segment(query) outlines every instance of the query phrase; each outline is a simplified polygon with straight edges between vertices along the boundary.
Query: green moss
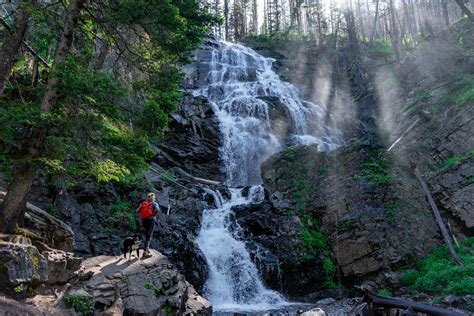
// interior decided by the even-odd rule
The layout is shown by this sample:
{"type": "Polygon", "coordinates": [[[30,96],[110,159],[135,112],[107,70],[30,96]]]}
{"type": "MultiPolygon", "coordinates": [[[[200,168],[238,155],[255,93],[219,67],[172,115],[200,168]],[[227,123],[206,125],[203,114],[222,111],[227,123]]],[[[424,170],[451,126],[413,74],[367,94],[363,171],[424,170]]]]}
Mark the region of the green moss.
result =
{"type": "Polygon", "coordinates": [[[391,203],[384,203],[383,208],[384,206],[385,214],[385,215],[388,221],[392,223],[397,219],[399,218],[402,212],[401,208],[395,203],[393,202],[389,202],[391,203]]]}
{"type": "Polygon", "coordinates": [[[459,156],[455,155],[445,160],[439,164],[437,165],[438,169],[445,170],[447,170],[457,166],[462,163],[463,163],[467,160],[474,158],[474,150],[473,150],[466,152],[463,156],[459,156]]]}
{"type": "Polygon", "coordinates": [[[414,289],[432,294],[443,294],[466,295],[474,293],[474,283],[472,279],[474,272],[474,236],[464,242],[457,250],[460,257],[463,262],[463,266],[458,265],[452,260],[447,247],[443,245],[436,248],[425,258],[417,263],[415,270],[409,270],[405,272],[402,278],[402,282],[406,285],[414,289]]]}
{"type": "Polygon", "coordinates": [[[392,295],[392,293],[387,289],[382,289],[380,290],[376,293],[380,296],[387,297],[391,297],[392,295]]]}
{"type": "Polygon", "coordinates": [[[164,293],[162,288],[158,288],[154,286],[155,285],[150,282],[149,282],[145,284],[145,288],[149,290],[153,293],[154,296],[158,296],[166,294],[164,293]]]}
{"type": "Polygon", "coordinates": [[[284,158],[288,161],[293,162],[296,160],[297,154],[297,149],[294,147],[288,147],[290,148],[286,148],[282,153],[284,158]]]}
{"type": "Polygon", "coordinates": [[[163,307],[163,311],[167,314],[165,315],[173,315],[174,308],[167,302],[166,303],[163,307]]]}
{"type": "Polygon", "coordinates": [[[301,241],[300,250],[309,255],[314,256],[320,251],[327,249],[327,241],[325,236],[319,231],[313,228],[305,226],[299,233],[299,238],[301,241]]]}
{"type": "Polygon", "coordinates": [[[349,230],[354,226],[355,222],[352,220],[343,220],[345,221],[340,221],[338,224],[338,228],[341,232],[345,232],[349,230]]]}
{"type": "Polygon", "coordinates": [[[367,148],[367,155],[364,159],[361,164],[360,173],[353,175],[354,180],[366,179],[370,181],[373,185],[377,186],[384,187],[388,186],[391,182],[393,178],[388,172],[388,168],[387,163],[388,158],[386,154],[386,150],[382,148],[367,148]]]}
{"type": "Polygon", "coordinates": [[[467,178],[461,183],[465,186],[466,186],[470,185],[474,183],[474,176],[472,176],[467,178]]]}
{"type": "Polygon", "coordinates": [[[92,315],[93,309],[93,303],[91,299],[91,298],[85,296],[73,295],[69,295],[65,296],[65,301],[68,306],[68,307],[72,308],[77,312],[82,314],[83,315],[92,315]]]}

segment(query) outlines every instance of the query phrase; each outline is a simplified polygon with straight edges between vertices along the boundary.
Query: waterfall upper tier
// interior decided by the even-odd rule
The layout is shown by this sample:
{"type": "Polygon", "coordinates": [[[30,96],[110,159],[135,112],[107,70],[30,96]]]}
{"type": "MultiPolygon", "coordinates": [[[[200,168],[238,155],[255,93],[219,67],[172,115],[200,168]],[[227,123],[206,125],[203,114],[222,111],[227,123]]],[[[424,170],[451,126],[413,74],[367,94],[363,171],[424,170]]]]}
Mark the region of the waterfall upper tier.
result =
{"type": "Polygon", "coordinates": [[[232,186],[253,185],[261,183],[260,166],[265,159],[287,146],[299,144],[311,144],[316,143],[321,151],[331,151],[342,144],[341,133],[331,125],[331,119],[325,108],[301,99],[298,89],[290,83],[282,81],[272,68],[275,60],[260,55],[251,49],[242,45],[218,42],[215,47],[201,53],[199,62],[204,65],[199,86],[193,92],[194,96],[201,95],[207,97],[219,120],[224,143],[220,149],[228,184],[232,186]]]}

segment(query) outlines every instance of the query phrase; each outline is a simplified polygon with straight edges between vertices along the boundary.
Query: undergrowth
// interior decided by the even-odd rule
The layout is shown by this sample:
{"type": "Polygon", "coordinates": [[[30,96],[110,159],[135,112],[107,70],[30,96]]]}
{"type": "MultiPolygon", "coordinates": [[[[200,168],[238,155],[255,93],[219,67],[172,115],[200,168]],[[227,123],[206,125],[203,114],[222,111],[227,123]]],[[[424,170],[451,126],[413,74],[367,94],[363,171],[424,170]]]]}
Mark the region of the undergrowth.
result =
{"type": "Polygon", "coordinates": [[[73,308],[76,312],[80,313],[83,315],[92,315],[93,309],[93,303],[91,299],[91,298],[85,296],[73,295],[69,295],[65,297],[65,301],[68,306],[69,307],[73,308]]]}
{"type": "Polygon", "coordinates": [[[404,273],[401,280],[403,284],[417,290],[432,294],[471,295],[474,291],[474,237],[470,237],[459,247],[457,247],[457,251],[463,263],[461,266],[456,264],[451,257],[447,247],[443,245],[436,248],[425,258],[417,262],[415,269],[409,270],[404,273]]]}

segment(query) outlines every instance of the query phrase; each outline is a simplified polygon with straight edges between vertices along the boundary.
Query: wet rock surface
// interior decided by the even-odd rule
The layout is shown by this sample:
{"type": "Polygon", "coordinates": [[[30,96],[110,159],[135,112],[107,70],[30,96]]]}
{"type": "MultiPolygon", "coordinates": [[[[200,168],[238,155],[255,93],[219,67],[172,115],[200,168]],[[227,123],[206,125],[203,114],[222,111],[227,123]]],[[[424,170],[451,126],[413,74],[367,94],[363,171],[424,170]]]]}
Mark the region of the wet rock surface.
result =
{"type": "Polygon", "coordinates": [[[287,214],[287,210],[275,208],[269,201],[266,200],[260,203],[232,207],[236,220],[244,229],[244,236],[237,236],[245,240],[248,249],[262,276],[265,283],[271,288],[279,291],[291,297],[300,297],[318,290],[317,284],[323,284],[327,276],[322,266],[322,257],[316,257],[308,259],[306,254],[298,248],[301,243],[299,235],[303,225],[299,217],[287,214]]]}

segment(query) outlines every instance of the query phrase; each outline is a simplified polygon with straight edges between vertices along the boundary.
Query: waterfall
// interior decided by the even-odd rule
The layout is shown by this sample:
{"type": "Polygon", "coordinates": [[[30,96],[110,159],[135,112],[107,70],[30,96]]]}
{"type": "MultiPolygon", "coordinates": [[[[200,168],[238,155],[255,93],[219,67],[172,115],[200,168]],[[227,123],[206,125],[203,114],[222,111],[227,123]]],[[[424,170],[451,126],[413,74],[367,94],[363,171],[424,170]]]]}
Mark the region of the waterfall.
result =
{"type": "Polygon", "coordinates": [[[230,188],[231,198],[222,204],[219,197],[216,201],[216,209],[204,210],[201,230],[196,241],[206,258],[209,268],[209,276],[205,286],[205,296],[212,302],[215,311],[263,310],[270,309],[288,304],[278,292],[266,289],[262,282],[255,264],[251,260],[250,255],[246,248],[244,242],[234,237],[242,230],[232,217],[231,208],[237,205],[255,203],[263,199],[263,188],[259,186],[252,186],[249,191],[247,197],[242,194],[243,189],[230,188]]]}
{"type": "Polygon", "coordinates": [[[220,154],[223,160],[227,181],[232,196],[228,199],[223,198],[218,191],[207,190],[215,202],[215,209],[204,210],[201,229],[196,241],[206,259],[209,269],[209,276],[205,286],[205,294],[217,311],[258,311],[272,309],[290,304],[277,292],[270,290],[265,287],[244,243],[239,237],[243,231],[233,217],[232,206],[257,203],[263,199],[264,192],[261,186],[260,165],[269,156],[281,150],[286,146],[298,144],[317,144],[319,150],[324,151],[335,149],[342,143],[338,130],[324,125],[323,120],[327,116],[324,108],[301,99],[297,88],[289,83],[280,80],[277,74],[272,70],[273,59],[264,57],[249,48],[240,45],[219,42],[219,47],[213,49],[207,76],[207,84],[195,90],[193,94],[207,97],[218,118],[223,138],[220,154]],[[243,192],[242,186],[251,186],[247,195],[243,192]]]}
{"type": "Polygon", "coordinates": [[[290,83],[282,81],[272,68],[275,59],[263,57],[251,49],[242,45],[219,42],[219,48],[213,49],[207,77],[207,84],[194,91],[194,95],[202,95],[208,98],[220,122],[220,128],[223,135],[223,143],[220,154],[224,162],[228,185],[235,186],[255,185],[261,183],[260,166],[264,160],[288,145],[318,143],[318,150],[327,151],[335,149],[342,143],[340,139],[340,132],[323,124],[326,113],[324,108],[313,103],[305,101],[300,98],[298,89],[290,83]]]}

